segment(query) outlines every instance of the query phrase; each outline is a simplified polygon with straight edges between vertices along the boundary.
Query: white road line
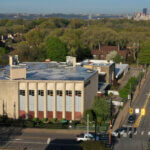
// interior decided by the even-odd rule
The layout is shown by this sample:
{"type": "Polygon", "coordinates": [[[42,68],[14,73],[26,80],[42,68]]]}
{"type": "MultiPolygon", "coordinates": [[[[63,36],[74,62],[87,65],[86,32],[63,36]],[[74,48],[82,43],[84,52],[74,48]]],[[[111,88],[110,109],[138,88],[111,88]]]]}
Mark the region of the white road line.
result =
{"type": "Polygon", "coordinates": [[[137,131],[133,134],[136,135],[137,135],[137,131]]]}
{"type": "Polygon", "coordinates": [[[150,132],[148,132],[148,136],[150,136],[150,132]]]}
{"type": "Polygon", "coordinates": [[[12,140],[20,141],[23,139],[14,139],[12,140]]]}
{"type": "Polygon", "coordinates": [[[144,133],[144,131],[142,131],[141,134],[142,136],[144,133]]]}
{"type": "Polygon", "coordinates": [[[51,140],[51,138],[48,138],[47,140],[47,144],[50,144],[51,140]]]}
{"type": "Polygon", "coordinates": [[[27,144],[46,144],[47,146],[47,143],[45,142],[30,142],[26,141],[28,142],[22,141],[12,141],[14,140],[7,141],[3,141],[5,140],[1,141],[0,142],[1,143],[5,142],[10,143],[15,143],[22,144],[20,143],[27,144]]]}

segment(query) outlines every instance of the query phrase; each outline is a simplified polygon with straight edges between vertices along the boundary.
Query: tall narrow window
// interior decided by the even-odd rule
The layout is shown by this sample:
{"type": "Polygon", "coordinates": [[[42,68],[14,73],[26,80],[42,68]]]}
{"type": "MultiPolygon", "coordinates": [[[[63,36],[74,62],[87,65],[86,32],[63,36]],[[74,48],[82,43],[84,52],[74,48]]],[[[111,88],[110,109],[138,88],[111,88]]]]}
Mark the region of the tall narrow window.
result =
{"type": "Polygon", "coordinates": [[[62,96],[62,91],[61,90],[57,90],[57,96],[62,96]]]}
{"type": "Polygon", "coordinates": [[[20,90],[19,93],[19,95],[25,96],[25,90],[20,90]]]}
{"type": "Polygon", "coordinates": [[[68,90],[66,92],[66,111],[68,112],[72,112],[72,91],[68,90]]]}
{"type": "Polygon", "coordinates": [[[53,96],[53,91],[52,90],[48,90],[47,93],[47,95],[52,96],[53,96]]]}
{"type": "Polygon", "coordinates": [[[44,96],[44,90],[38,90],[38,95],[43,96],[44,96]]]}
{"type": "Polygon", "coordinates": [[[81,112],[81,91],[75,91],[75,112],[81,112]]]}
{"type": "Polygon", "coordinates": [[[66,92],[66,96],[72,96],[72,91],[67,90],[66,92]]]}
{"type": "Polygon", "coordinates": [[[29,95],[34,96],[34,90],[29,90],[29,95]]]}
{"type": "Polygon", "coordinates": [[[61,90],[57,90],[56,93],[57,94],[56,101],[57,105],[56,103],[56,110],[62,112],[62,108],[63,107],[62,103],[63,105],[62,100],[63,102],[62,91],[61,90]]]}

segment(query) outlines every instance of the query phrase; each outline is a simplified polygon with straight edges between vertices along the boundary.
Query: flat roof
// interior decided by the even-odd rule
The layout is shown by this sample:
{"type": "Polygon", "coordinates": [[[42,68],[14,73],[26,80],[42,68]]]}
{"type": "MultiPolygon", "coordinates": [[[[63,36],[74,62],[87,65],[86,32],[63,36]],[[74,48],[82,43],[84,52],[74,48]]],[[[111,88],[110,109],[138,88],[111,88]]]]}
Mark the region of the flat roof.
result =
{"type": "Polygon", "coordinates": [[[109,67],[110,66],[115,63],[113,61],[101,60],[91,60],[87,59],[86,61],[85,59],[82,63],[81,61],[81,65],[87,65],[98,66],[96,67],[101,66],[99,67],[105,66],[109,67]]]}
{"type": "Polygon", "coordinates": [[[128,70],[129,65],[127,64],[115,64],[115,77],[118,78],[127,68],[128,70]]]}
{"type": "MultiPolygon", "coordinates": [[[[26,80],[81,80],[82,81],[86,80],[96,73],[98,71],[92,70],[78,66],[77,65],[74,69],[72,66],[67,66],[65,62],[60,63],[54,62],[25,62],[21,64],[20,63],[19,67],[26,67],[27,69],[26,80]]],[[[8,64],[8,66],[1,68],[0,69],[0,80],[9,80],[10,72],[10,67],[8,64]]]]}

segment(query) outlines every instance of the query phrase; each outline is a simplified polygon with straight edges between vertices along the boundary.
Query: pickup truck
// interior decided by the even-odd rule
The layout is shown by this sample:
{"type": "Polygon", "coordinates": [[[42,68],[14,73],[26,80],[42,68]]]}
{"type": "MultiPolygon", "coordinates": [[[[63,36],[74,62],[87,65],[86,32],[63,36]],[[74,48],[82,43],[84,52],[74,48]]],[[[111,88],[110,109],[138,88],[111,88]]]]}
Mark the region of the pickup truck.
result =
{"type": "MultiPolygon", "coordinates": [[[[76,140],[76,141],[81,142],[91,140],[95,140],[95,135],[94,135],[90,133],[86,134],[88,133],[84,134],[77,135],[76,140]]],[[[99,138],[100,137],[96,136],[96,140],[99,140],[99,138]]]]}

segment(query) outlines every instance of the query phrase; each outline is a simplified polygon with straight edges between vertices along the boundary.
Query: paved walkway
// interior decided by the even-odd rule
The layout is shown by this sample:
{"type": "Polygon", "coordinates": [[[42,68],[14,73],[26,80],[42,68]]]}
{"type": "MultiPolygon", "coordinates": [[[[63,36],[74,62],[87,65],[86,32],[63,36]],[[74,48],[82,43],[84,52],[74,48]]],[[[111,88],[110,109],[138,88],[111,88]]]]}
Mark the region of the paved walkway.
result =
{"type": "Polygon", "coordinates": [[[83,130],[79,130],[65,129],[47,129],[33,128],[26,128],[22,130],[23,133],[27,133],[25,132],[30,133],[28,132],[33,133],[39,132],[38,133],[40,132],[45,133],[55,133],[59,134],[57,133],[64,134],[79,134],[87,131],[83,130]]]}

